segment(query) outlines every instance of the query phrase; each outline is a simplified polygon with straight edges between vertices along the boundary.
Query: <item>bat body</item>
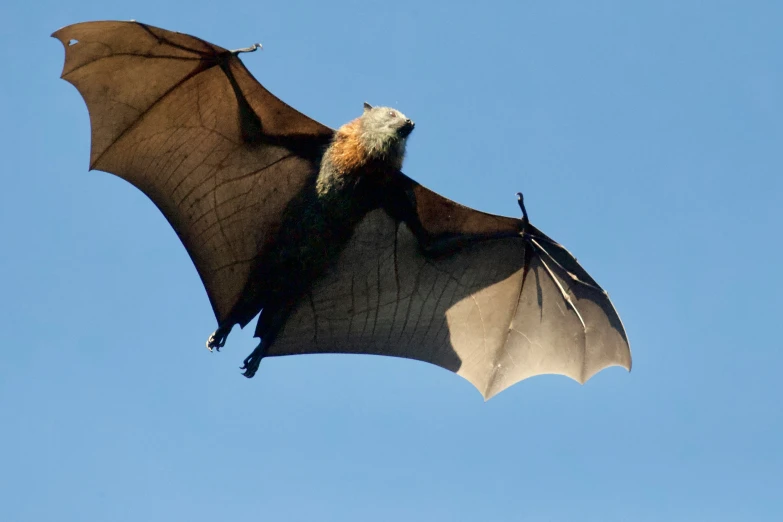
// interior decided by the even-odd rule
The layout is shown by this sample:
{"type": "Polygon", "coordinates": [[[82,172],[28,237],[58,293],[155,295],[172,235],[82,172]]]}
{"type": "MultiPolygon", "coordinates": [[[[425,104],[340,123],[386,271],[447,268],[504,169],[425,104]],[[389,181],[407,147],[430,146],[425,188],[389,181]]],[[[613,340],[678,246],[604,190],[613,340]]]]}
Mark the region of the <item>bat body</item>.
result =
{"type": "Polygon", "coordinates": [[[261,343],[244,362],[245,376],[253,377],[263,357],[312,353],[357,353],[395,356],[430,362],[465,377],[487,398],[527,377],[555,372],[583,382],[607,366],[631,367],[630,350],[624,328],[606,293],[563,247],[527,221],[483,213],[455,203],[421,186],[401,172],[407,138],[415,125],[396,109],[366,105],[363,115],[334,131],[297,112],[267,91],[245,68],[237,54],[194,37],[134,22],[90,22],[65,27],[52,35],[64,43],[66,54],[62,77],[78,88],[90,112],[92,139],[90,168],[117,174],[144,192],[159,208],[182,240],[202,280],[219,324],[208,342],[209,349],[222,347],[233,325],[245,326],[259,314],[255,333],[261,343]]]}

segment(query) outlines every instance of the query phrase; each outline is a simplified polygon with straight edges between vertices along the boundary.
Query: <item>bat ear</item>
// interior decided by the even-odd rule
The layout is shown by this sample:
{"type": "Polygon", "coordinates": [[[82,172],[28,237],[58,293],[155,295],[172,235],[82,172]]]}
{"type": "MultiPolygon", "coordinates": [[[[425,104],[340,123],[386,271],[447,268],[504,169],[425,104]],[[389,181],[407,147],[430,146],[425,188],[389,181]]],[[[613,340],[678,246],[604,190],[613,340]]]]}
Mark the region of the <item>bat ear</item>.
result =
{"type": "Polygon", "coordinates": [[[365,102],[363,104],[364,112],[366,112],[372,109],[373,108],[369,103],[365,102]]]}

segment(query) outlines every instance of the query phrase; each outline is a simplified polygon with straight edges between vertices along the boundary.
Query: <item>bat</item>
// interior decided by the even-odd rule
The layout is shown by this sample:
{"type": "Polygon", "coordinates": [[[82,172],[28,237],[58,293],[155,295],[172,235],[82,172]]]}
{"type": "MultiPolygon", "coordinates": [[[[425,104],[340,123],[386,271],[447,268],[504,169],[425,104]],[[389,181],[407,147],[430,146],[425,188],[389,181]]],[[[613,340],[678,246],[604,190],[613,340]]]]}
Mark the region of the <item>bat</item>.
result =
{"type": "Polygon", "coordinates": [[[607,294],[565,248],[530,223],[521,194],[517,194],[522,217],[514,218],[483,213],[442,197],[401,173],[407,139],[416,124],[396,109],[365,104],[361,116],[335,130],[310,119],[267,91],[246,68],[238,56],[259,46],[231,51],[198,38],[132,21],[80,22],[52,34],[65,46],[62,78],[76,87],[87,105],[91,127],[90,168],[118,175],[148,196],[173,227],[192,260],[204,286],[218,324],[206,343],[209,350],[222,348],[234,324],[243,328],[258,315],[255,336],[261,341],[242,366],[245,377],[253,377],[264,357],[320,353],[376,354],[428,362],[460,375],[474,385],[486,400],[519,381],[540,374],[562,374],[582,383],[610,365],[631,369],[631,353],[625,329],[607,294]]]}

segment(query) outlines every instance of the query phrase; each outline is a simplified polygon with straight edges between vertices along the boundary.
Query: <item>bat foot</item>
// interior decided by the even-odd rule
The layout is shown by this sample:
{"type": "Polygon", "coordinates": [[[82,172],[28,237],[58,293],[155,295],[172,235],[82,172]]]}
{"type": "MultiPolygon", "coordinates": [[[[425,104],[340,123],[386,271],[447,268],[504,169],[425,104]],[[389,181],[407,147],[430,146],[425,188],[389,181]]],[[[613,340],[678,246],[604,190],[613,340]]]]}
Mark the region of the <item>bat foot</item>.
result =
{"type": "Polygon", "coordinates": [[[266,347],[264,341],[262,340],[253,352],[244,360],[243,365],[240,369],[244,370],[243,375],[248,378],[252,378],[257,371],[261,361],[265,355],[266,347]]]}
{"type": "Polygon", "coordinates": [[[228,336],[232,328],[229,328],[220,327],[212,333],[209,337],[206,343],[206,346],[209,351],[217,350],[218,352],[225,344],[228,336]]]}

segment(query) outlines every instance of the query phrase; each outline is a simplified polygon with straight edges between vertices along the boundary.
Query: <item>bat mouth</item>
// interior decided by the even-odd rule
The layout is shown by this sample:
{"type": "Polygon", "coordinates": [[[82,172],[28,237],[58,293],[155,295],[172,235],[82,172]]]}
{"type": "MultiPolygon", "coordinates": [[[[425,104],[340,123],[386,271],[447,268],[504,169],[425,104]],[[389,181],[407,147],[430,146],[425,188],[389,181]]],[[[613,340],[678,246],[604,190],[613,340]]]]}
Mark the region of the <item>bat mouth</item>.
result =
{"type": "Polygon", "coordinates": [[[405,138],[410,135],[414,128],[415,124],[412,120],[408,119],[397,131],[400,137],[405,138]]]}

